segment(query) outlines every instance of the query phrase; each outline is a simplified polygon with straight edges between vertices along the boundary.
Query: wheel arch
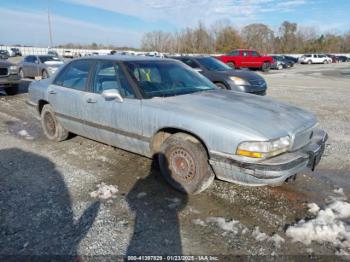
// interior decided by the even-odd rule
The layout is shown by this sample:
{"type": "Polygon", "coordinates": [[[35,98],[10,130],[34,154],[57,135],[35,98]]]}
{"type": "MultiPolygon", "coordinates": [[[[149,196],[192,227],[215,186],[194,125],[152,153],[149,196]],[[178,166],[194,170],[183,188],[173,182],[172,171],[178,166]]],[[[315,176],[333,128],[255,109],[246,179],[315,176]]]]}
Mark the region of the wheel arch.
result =
{"type": "Polygon", "coordinates": [[[49,104],[49,102],[43,99],[42,99],[38,101],[38,109],[37,107],[39,114],[40,116],[41,114],[42,110],[44,106],[44,105],[49,104]]]}
{"type": "Polygon", "coordinates": [[[183,133],[188,135],[192,137],[197,141],[202,144],[207,153],[208,158],[209,160],[209,151],[207,146],[203,139],[199,136],[188,130],[181,128],[168,127],[164,127],[155,132],[155,133],[152,137],[150,145],[150,149],[153,156],[160,152],[160,148],[164,141],[169,137],[174,134],[179,133],[183,133]]]}

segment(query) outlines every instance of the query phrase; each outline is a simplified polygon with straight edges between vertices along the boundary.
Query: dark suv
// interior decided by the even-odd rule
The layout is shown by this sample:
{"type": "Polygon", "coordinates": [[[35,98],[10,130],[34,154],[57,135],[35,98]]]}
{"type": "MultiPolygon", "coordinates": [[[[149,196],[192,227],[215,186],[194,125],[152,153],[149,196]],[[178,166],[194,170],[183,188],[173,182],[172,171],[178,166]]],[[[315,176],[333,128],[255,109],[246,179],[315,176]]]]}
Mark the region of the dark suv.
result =
{"type": "Polygon", "coordinates": [[[14,64],[7,61],[0,61],[0,87],[1,87],[5,88],[6,93],[10,95],[13,95],[17,93],[18,89],[18,85],[21,79],[18,72],[18,68],[19,67],[14,64]]]}
{"type": "Polygon", "coordinates": [[[208,56],[184,56],[180,57],[171,57],[181,61],[191,67],[195,70],[199,72],[219,87],[223,89],[227,89],[260,95],[265,95],[267,87],[266,81],[260,76],[256,73],[250,71],[240,70],[234,70],[229,66],[218,60],[212,57],[208,56]]]}

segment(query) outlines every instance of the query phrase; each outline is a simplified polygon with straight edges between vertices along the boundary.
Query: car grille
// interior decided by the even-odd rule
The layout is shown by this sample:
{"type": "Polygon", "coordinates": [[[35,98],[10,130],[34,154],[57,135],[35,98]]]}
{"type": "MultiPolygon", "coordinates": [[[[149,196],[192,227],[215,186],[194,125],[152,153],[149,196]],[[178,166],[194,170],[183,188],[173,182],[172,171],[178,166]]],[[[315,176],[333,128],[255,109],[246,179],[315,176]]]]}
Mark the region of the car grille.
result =
{"type": "Polygon", "coordinates": [[[255,91],[249,92],[249,93],[257,95],[261,95],[262,96],[266,95],[266,90],[258,90],[260,91],[255,91]]]}
{"type": "Polygon", "coordinates": [[[295,135],[292,148],[293,150],[297,150],[297,149],[301,148],[309,143],[312,138],[313,134],[313,128],[309,128],[305,130],[299,132],[295,135]]]}
{"type": "Polygon", "coordinates": [[[253,87],[264,88],[266,87],[266,82],[263,80],[250,80],[249,82],[253,87]]]}
{"type": "Polygon", "coordinates": [[[8,69],[6,68],[0,68],[0,76],[4,76],[8,75],[8,69]]]}

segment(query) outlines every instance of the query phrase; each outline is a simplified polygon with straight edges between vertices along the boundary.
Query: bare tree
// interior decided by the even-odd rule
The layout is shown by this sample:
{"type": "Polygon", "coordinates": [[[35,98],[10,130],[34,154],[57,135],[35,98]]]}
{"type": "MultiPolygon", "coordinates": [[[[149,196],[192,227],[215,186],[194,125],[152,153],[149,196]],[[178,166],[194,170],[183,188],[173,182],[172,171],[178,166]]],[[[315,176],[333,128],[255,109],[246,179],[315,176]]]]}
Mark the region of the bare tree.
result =
{"type": "Polygon", "coordinates": [[[251,24],[249,25],[244,27],[242,31],[242,34],[244,38],[247,47],[249,48],[253,48],[261,51],[262,52],[273,52],[274,42],[274,33],[267,25],[263,24],[251,24]]]}

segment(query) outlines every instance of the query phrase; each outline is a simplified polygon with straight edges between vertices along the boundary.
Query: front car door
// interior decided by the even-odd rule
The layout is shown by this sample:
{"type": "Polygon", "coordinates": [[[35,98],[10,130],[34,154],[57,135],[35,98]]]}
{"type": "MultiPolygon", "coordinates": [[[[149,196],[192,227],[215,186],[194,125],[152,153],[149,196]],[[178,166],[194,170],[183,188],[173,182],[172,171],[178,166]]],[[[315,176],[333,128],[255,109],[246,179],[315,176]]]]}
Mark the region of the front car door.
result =
{"type": "Polygon", "coordinates": [[[85,97],[90,76],[93,65],[93,60],[78,60],[70,63],[59,74],[48,88],[48,101],[52,106],[61,124],[68,130],[79,135],[88,136],[89,134],[86,129],[85,122],[85,111],[87,107],[85,97]]]}
{"type": "Polygon", "coordinates": [[[91,83],[89,86],[89,92],[84,95],[85,107],[83,115],[86,122],[86,129],[90,138],[130,151],[141,154],[146,154],[149,150],[149,141],[142,136],[141,101],[136,96],[132,86],[128,80],[126,73],[123,69],[121,64],[110,60],[101,60],[96,63],[91,83]],[[102,94],[105,90],[118,90],[124,101],[105,99],[102,94]]]}

